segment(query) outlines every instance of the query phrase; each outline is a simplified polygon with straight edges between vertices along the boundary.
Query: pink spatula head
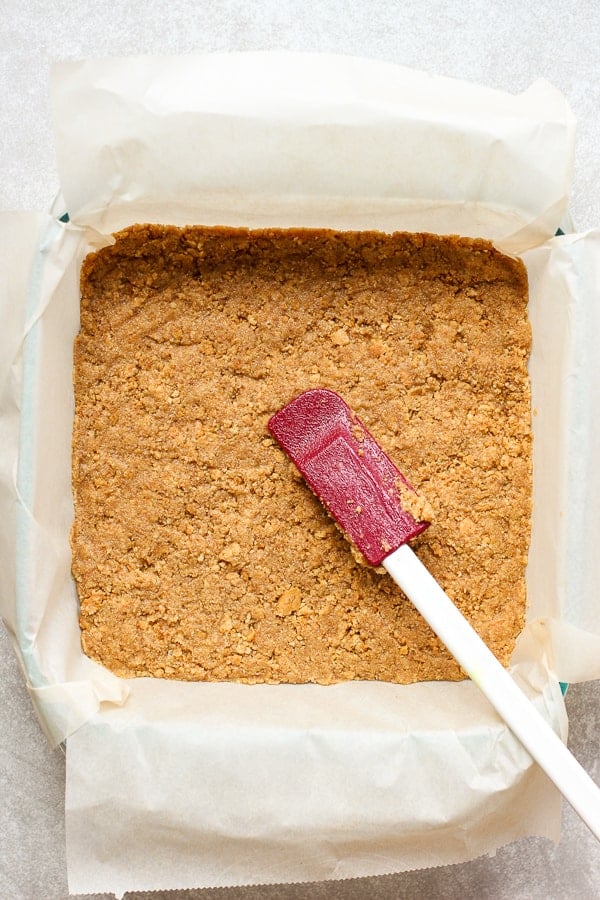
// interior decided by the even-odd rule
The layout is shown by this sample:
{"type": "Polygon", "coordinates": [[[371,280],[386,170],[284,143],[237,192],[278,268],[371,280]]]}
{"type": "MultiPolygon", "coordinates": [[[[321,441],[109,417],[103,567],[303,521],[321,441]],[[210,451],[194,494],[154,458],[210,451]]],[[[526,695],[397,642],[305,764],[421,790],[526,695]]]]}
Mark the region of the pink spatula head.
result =
{"type": "Polygon", "coordinates": [[[413,508],[414,493],[404,478],[341,398],[331,390],[316,389],[302,394],[272,417],[269,423],[270,430],[342,529],[372,565],[382,565],[411,601],[532,756],[541,766],[600,841],[600,790],[495,657],[407,544],[409,540],[422,532],[430,523],[416,520],[406,507],[413,508]]]}
{"type": "Polygon", "coordinates": [[[331,390],[315,389],[302,394],[274,415],[268,423],[269,430],[292,460],[314,492],[370,565],[378,566],[387,555],[425,530],[430,522],[416,520],[405,506],[409,495],[417,496],[414,490],[341,397],[331,390]]]}

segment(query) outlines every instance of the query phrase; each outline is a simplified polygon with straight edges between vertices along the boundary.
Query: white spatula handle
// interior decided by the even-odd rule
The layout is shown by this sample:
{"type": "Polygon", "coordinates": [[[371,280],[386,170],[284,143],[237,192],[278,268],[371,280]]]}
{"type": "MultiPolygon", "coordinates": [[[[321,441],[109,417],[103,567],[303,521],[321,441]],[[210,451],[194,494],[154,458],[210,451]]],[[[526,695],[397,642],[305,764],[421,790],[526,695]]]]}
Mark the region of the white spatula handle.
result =
{"type": "Polygon", "coordinates": [[[406,543],[383,561],[384,567],[409,598],[468,675],[485,695],[505,722],[594,834],[600,841],[600,789],[581,766],[459,611],[406,543]]]}

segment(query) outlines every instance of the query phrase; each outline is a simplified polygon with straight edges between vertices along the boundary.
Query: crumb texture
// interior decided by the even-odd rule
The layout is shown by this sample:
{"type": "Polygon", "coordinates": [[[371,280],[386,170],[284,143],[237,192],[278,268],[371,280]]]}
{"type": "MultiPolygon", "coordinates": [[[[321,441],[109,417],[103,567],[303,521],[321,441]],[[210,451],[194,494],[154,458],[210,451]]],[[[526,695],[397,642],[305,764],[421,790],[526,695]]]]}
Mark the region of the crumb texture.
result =
{"type": "Polygon", "coordinates": [[[525,267],[482,241],[427,235],[140,226],[118,233],[115,244],[87,257],[82,268],[81,330],[76,340],[73,481],[76,515],[72,533],[73,569],[81,604],[82,641],[85,652],[121,676],[256,682],[332,682],[356,678],[400,682],[463,678],[460,668],[388,576],[360,564],[341,534],[266,429],[268,417],[302,391],[323,386],[339,392],[432,508],[433,524],[412,546],[500,660],[506,664],[523,623],[531,489],[531,434],[527,362],[530,344],[525,267]]]}

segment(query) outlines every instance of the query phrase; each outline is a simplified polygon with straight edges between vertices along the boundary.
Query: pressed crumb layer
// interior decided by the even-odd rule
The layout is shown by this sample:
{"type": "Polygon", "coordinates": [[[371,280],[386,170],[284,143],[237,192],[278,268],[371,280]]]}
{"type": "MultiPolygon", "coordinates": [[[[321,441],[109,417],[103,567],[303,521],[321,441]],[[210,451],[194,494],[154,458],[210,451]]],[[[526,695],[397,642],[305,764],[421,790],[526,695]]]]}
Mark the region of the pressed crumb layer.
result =
{"type": "Polygon", "coordinates": [[[139,225],[118,233],[115,244],[85,258],[81,278],[81,330],[75,342],[75,381],[73,571],[79,592],[83,651],[119,675],[256,682],[332,682],[354,678],[398,682],[463,678],[460,668],[390,578],[362,564],[267,430],[268,417],[302,391],[319,386],[338,391],[433,509],[433,524],[412,546],[504,665],[524,622],[531,487],[530,397],[527,364],[530,345],[525,268],[484,241],[419,234],[342,233],[322,230],[263,230],[139,225]]]}

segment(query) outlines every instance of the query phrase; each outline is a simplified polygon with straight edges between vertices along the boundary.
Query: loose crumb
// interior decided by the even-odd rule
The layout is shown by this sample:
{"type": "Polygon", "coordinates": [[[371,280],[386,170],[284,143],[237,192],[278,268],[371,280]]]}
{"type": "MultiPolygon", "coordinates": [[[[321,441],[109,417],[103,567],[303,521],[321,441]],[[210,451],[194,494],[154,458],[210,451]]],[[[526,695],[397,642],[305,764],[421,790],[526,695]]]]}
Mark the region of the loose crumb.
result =
{"type": "Polygon", "coordinates": [[[434,522],[434,512],[432,507],[428,500],[422,493],[418,493],[408,487],[405,483],[398,479],[396,486],[402,508],[411,515],[414,520],[418,522],[434,522]]]}

